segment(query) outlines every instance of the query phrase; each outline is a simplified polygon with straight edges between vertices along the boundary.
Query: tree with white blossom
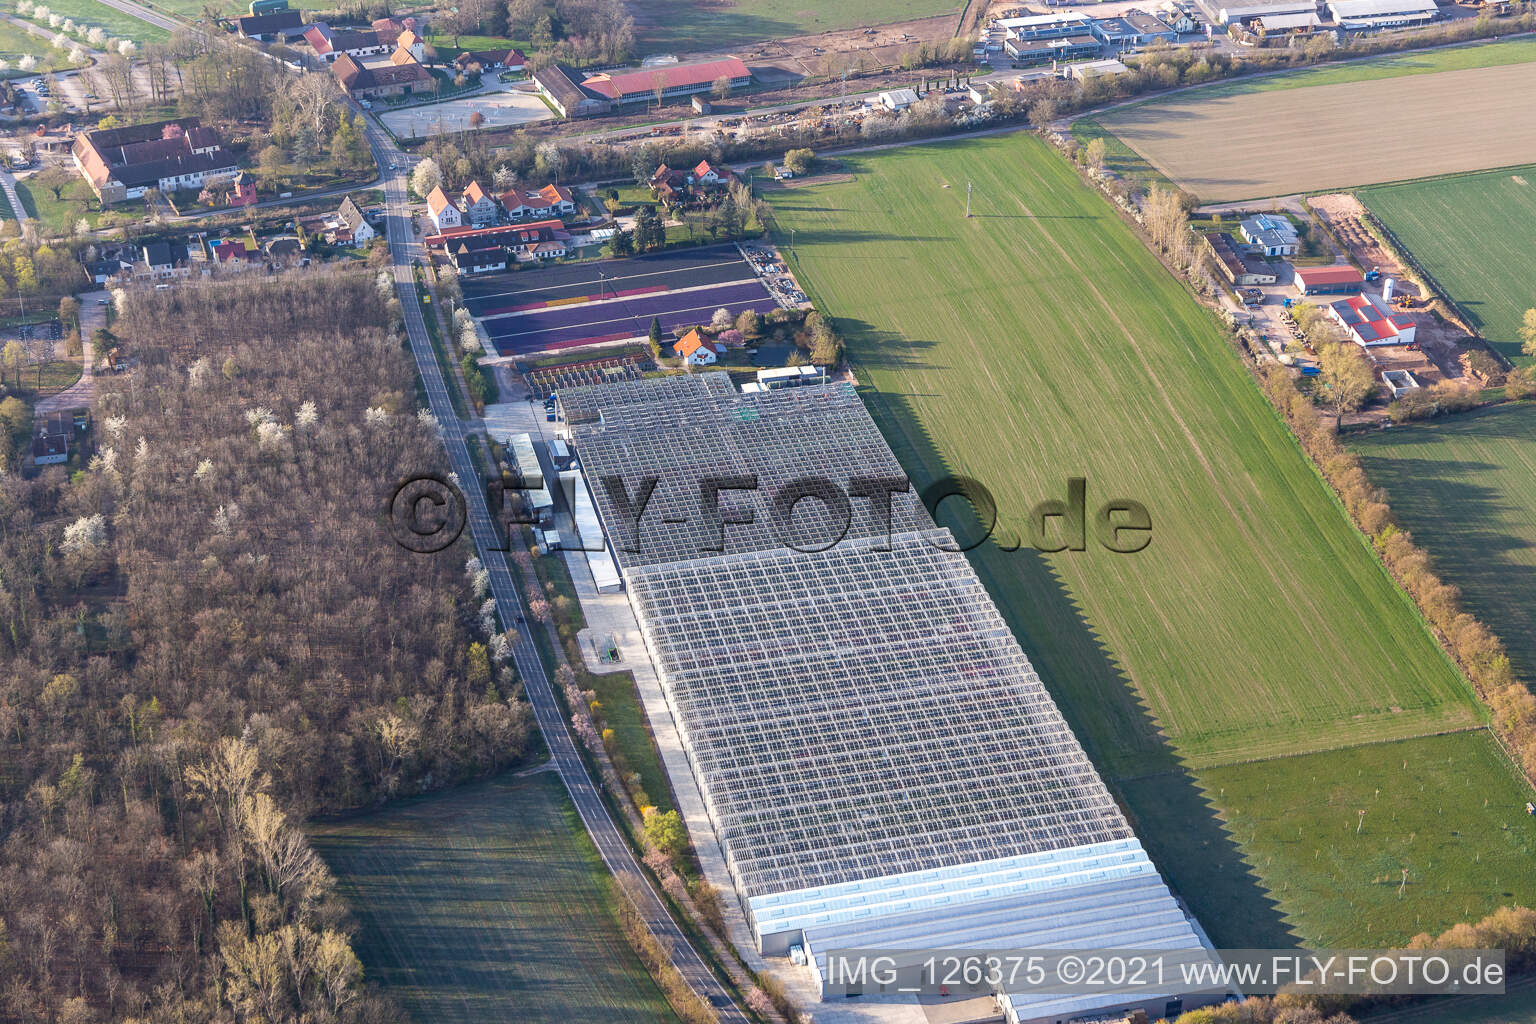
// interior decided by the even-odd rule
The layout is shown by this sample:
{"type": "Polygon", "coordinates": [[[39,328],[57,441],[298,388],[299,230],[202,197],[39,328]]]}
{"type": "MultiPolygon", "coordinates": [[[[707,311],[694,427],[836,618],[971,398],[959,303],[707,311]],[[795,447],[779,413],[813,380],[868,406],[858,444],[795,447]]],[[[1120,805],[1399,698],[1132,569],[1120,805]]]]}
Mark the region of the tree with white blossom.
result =
{"type": "Polygon", "coordinates": [[[31,72],[36,68],[38,61],[34,55],[28,53],[22,55],[17,64],[18,69],[24,72],[31,72]]]}
{"type": "Polygon", "coordinates": [[[132,57],[137,51],[137,45],[131,40],[124,40],[118,42],[117,49],[120,55],[126,58],[132,57]]]}

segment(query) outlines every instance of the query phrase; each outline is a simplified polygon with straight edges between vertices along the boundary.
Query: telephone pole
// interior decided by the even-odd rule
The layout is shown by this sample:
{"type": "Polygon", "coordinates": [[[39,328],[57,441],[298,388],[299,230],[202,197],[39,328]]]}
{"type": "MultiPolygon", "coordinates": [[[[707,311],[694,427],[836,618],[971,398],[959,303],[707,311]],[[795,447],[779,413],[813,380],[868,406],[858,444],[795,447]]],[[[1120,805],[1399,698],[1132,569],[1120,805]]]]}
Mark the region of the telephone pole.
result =
{"type": "Polygon", "coordinates": [[[970,220],[971,217],[971,207],[972,183],[968,181],[967,188],[967,203],[965,217],[970,220]]]}

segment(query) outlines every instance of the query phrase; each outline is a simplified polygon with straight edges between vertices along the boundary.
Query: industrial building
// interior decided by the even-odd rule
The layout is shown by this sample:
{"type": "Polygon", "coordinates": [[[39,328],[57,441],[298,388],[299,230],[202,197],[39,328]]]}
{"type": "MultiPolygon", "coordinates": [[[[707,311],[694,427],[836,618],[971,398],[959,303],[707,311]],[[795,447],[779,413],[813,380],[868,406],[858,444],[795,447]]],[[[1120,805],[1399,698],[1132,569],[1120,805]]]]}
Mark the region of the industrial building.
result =
{"type": "Polygon", "coordinates": [[[1123,16],[1093,19],[1090,30],[1116,53],[1158,42],[1173,43],[1178,41],[1178,33],[1154,16],[1138,10],[1129,10],[1123,16]]]}
{"type": "MultiPolygon", "coordinates": [[[[823,998],[879,994],[825,975],[826,954],[841,949],[1140,947],[1208,952],[1199,934],[1156,871],[950,532],[934,525],[850,384],[826,381],[770,390],[738,391],[724,373],[708,373],[590,386],[556,393],[561,429],[569,434],[593,497],[755,939],[764,954],[803,953],[823,998]]],[[[1052,1020],[1129,1007],[1168,1017],[1221,993],[1183,999],[1179,992],[1058,996],[1000,989],[993,993],[1009,1022],[1052,1020]]]]}
{"type": "Polygon", "coordinates": [[[1093,35],[1082,34],[1047,38],[1009,39],[1004,42],[1004,49],[1017,66],[1025,67],[1058,62],[1066,62],[1095,59],[1101,55],[1103,42],[1093,35]]]}
{"type": "Polygon", "coordinates": [[[1074,11],[1001,19],[995,22],[993,27],[1004,30],[1006,39],[1026,40],[1051,38],[1089,33],[1093,20],[1088,15],[1074,11]]]}
{"type": "Polygon", "coordinates": [[[1297,252],[1299,245],[1299,236],[1297,230],[1290,220],[1280,214],[1260,214],[1243,218],[1238,227],[1245,241],[1254,252],[1267,257],[1290,256],[1297,252]]]}
{"type": "Polygon", "coordinates": [[[1221,25],[1236,24],[1248,24],[1256,19],[1264,19],[1283,15],[1316,14],[1318,10],[1318,0],[1220,0],[1197,0],[1197,5],[1211,20],[1221,25]]]}
{"type": "Polygon", "coordinates": [[[1439,9],[1434,0],[1330,0],[1327,6],[1333,18],[1341,28],[1351,31],[1359,31],[1401,26],[1426,24],[1438,17],[1439,9]]]}

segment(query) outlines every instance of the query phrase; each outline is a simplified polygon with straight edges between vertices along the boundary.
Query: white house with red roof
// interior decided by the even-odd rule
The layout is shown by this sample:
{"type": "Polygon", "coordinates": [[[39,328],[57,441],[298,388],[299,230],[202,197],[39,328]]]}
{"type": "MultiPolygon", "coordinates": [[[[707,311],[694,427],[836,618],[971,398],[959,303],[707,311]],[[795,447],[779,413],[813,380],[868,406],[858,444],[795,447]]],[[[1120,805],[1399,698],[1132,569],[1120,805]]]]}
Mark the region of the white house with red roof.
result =
{"type": "Polygon", "coordinates": [[[693,180],[699,184],[713,186],[729,182],[733,176],[733,171],[723,165],[713,164],[707,159],[702,161],[692,170],[693,180]]]}
{"type": "Polygon", "coordinates": [[[542,218],[571,215],[576,212],[574,194],[568,187],[550,184],[537,191],[527,191],[515,188],[503,193],[499,198],[506,216],[512,221],[531,217],[542,218]]]}
{"type": "Polygon", "coordinates": [[[1416,321],[1411,315],[1392,310],[1381,296],[1360,293],[1329,304],[1330,315],[1343,326],[1357,344],[1367,348],[1388,345],[1405,345],[1413,342],[1416,331],[1416,321]]]}
{"type": "Polygon", "coordinates": [[[680,339],[674,347],[674,351],[688,366],[702,366],[714,364],[725,351],[725,347],[703,337],[697,328],[691,330],[680,339]]]}
{"type": "Polygon", "coordinates": [[[440,186],[436,186],[427,198],[428,212],[439,234],[447,229],[461,227],[464,221],[463,213],[440,186]]]}

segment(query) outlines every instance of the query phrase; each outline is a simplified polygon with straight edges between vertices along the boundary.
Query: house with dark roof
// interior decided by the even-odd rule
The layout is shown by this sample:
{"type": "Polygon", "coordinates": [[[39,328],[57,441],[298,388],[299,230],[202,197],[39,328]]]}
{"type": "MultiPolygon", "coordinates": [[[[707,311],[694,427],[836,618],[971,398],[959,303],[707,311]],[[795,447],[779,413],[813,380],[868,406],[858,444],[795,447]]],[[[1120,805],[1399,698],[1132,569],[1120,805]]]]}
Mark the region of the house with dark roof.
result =
{"type": "Polygon", "coordinates": [[[498,247],[510,254],[526,259],[554,257],[565,253],[570,237],[562,220],[552,220],[477,229],[464,227],[443,229],[440,233],[426,237],[425,243],[430,249],[448,252],[465,247],[471,250],[498,247]]]}
{"type": "Polygon", "coordinates": [[[69,458],[71,443],[77,434],[81,434],[89,420],[89,413],[80,418],[68,411],[57,411],[49,414],[36,424],[30,453],[36,466],[58,465],[66,463],[69,458]]]}
{"type": "Polygon", "coordinates": [[[134,265],[134,276],[163,280],[188,277],[191,272],[188,247],[183,243],[162,242],[146,243],[141,249],[141,260],[134,265]]]}
{"type": "Polygon", "coordinates": [[[390,52],[394,44],[384,42],[375,31],[335,30],[325,23],[310,24],[304,33],[304,37],[316,54],[331,63],[343,54],[358,57],[390,52]]]}
{"type": "Polygon", "coordinates": [[[501,50],[467,51],[460,53],[453,63],[461,70],[468,71],[473,65],[479,65],[482,71],[496,71],[503,70],[522,71],[526,66],[527,58],[521,51],[515,48],[501,50]]]}
{"type": "Polygon", "coordinates": [[[304,34],[303,11],[289,9],[262,14],[255,14],[238,17],[233,20],[240,37],[264,41],[293,38],[304,34]]]}
{"type": "Polygon", "coordinates": [[[201,126],[198,117],[189,117],[169,121],[84,132],[76,136],[71,152],[75,165],[104,205],[140,198],[151,188],[166,193],[184,189],[201,189],[210,184],[232,182],[240,169],[234,156],[223,148],[218,132],[201,126]]]}
{"type": "Polygon", "coordinates": [[[338,241],[341,231],[347,232],[346,240],[355,246],[364,244],[376,237],[376,231],[369,223],[361,210],[349,195],[343,201],[337,212],[338,232],[338,241]]]}
{"type": "Polygon", "coordinates": [[[580,72],[566,65],[556,63],[536,71],[533,76],[535,90],[551,104],[560,113],[569,119],[607,114],[612,108],[612,103],[602,95],[583,87],[580,83],[583,77],[580,72]]]}
{"type": "Polygon", "coordinates": [[[501,271],[507,268],[508,254],[505,248],[498,246],[490,246],[482,248],[473,248],[466,244],[462,243],[456,246],[452,245],[446,247],[447,258],[461,274],[474,274],[501,271]]]}
{"type": "Polygon", "coordinates": [[[428,70],[403,50],[396,50],[390,65],[365,66],[352,56],[342,53],[331,65],[331,69],[342,89],[355,99],[371,99],[401,96],[433,91],[436,81],[428,70]]]}
{"type": "Polygon", "coordinates": [[[1276,283],[1278,274],[1269,264],[1245,256],[1231,235],[1225,232],[1214,232],[1203,236],[1217,265],[1234,286],[1246,287],[1276,283]]]}

